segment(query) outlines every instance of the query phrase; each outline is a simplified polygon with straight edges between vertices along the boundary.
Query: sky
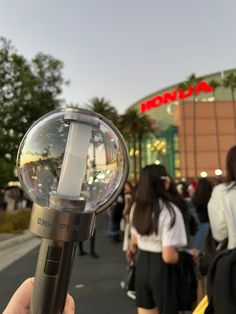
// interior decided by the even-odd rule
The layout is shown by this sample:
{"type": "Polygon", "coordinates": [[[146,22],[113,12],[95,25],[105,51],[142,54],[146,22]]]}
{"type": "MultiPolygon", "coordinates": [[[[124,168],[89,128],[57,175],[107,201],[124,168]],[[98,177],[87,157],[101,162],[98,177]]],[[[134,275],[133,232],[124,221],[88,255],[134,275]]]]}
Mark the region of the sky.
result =
{"type": "Polygon", "coordinates": [[[70,86],[64,87],[62,97],[67,104],[72,103],[83,107],[87,103],[94,97],[103,97],[121,113],[134,103],[158,90],[185,80],[193,73],[199,76],[236,68],[236,0],[230,0],[135,0],[0,0],[0,35],[10,40],[19,53],[23,55],[29,60],[39,52],[50,54],[64,63],[63,78],[70,80],[70,86]]]}

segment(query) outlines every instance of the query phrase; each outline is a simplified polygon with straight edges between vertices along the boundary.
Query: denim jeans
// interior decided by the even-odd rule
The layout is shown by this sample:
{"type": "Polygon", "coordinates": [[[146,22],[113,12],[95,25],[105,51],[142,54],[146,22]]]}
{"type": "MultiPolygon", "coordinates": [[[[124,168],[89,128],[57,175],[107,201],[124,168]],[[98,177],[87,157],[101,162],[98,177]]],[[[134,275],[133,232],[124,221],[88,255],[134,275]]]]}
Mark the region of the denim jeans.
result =
{"type": "Polygon", "coordinates": [[[196,249],[201,250],[199,251],[203,251],[205,242],[205,239],[209,228],[209,224],[208,222],[206,223],[200,223],[199,225],[199,229],[196,235],[195,241],[195,245],[196,249]]]}

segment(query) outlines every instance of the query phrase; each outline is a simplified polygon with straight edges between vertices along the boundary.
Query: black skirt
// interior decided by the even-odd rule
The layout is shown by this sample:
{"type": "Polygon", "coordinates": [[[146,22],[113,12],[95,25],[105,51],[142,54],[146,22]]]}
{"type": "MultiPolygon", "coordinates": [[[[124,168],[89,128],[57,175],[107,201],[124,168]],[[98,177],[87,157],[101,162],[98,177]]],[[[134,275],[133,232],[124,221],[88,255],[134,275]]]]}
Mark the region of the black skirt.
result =
{"type": "Polygon", "coordinates": [[[156,307],[161,310],[163,306],[162,307],[163,299],[163,289],[162,284],[164,277],[164,264],[162,258],[162,253],[154,253],[140,250],[137,257],[136,266],[136,279],[135,283],[136,293],[136,302],[137,306],[142,308],[151,309],[156,307]]]}
{"type": "Polygon", "coordinates": [[[148,309],[152,309],[157,307],[160,313],[171,314],[178,314],[177,287],[176,265],[168,265],[164,263],[162,257],[162,253],[156,253],[139,250],[137,257],[136,264],[135,284],[136,296],[136,303],[137,307],[148,309]]]}

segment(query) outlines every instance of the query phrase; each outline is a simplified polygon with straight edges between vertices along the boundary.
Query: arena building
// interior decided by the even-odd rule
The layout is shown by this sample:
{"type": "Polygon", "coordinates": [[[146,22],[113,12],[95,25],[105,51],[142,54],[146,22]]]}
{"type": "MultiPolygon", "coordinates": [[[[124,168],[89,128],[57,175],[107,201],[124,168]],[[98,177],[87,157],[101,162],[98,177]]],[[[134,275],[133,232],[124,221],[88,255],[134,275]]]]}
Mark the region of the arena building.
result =
{"type": "MultiPolygon", "coordinates": [[[[144,137],[142,144],[142,166],[153,163],[161,163],[165,165],[172,176],[179,177],[196,178],[202,176],[215,177],[220,176],[225,174],[225,159],[228,149],[235,144],[236,134],[236,111],[234,98],[235,96],[234,92],[236,87],[236,69],[211,74],[197,79],[193,74],[188,80],[163,89],[151,94],[136,102],[133,106],[150,117],[153,121],[155,129],[155,133],[144,137]]],[[[131,176],[133,171],[132,160],[134,154],[139,155],[130,148],[131,168],[131,176]]]]}

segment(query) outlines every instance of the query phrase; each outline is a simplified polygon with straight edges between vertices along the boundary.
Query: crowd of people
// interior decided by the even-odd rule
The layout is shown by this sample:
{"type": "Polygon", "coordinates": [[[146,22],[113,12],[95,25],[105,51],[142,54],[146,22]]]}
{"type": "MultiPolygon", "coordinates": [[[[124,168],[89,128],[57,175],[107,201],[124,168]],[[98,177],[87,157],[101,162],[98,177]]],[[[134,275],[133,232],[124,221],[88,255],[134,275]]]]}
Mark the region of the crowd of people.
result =
{"type": "Polygon", "coordinates": [[[174,314],[191,312],[207,293],[209,302],[205,313],[209,314],[236,313],[236,306],[234,301],[235,287],[234,280],[230,278],[234,271],[236,256],[234,249],[236,248],[236,146],[233,146],[228,152],[226,160],[226,177],[224,182],[216,184],[207,178],[201,178],[190,182],[173,180],[163,165],[148,165],[141,170],[139,183],[136,188],[129,182],[127,182],[120,196],[109,210],[108,234],[112,242],[117,243],[123,241],[123,247],[128,263],[135,264],[134,291],[138,314],[174,314]],[[215,253],[210,256],[206,270],[202,271],[201,265],[207,252],[211,251],[208,243],[214,244],[215,253]],[[222,252],[216,253],[222,243],[224,244],[222,252]],[[218,294],[222,283],[225,291],[218,294]]]}
{"type": "Polygon", "coordinates": [[[21,188],[18,182],[17,182],[14,184],[9,183],[9,185],[5,187],[7,188],[1,190],[0,195],[0,211],[6,211],[10,213],[13,213],[19,210],[27,207],[31,207],[31,203],[21,188]]]}
{"type": "MultiPolygon", "coordinates": [[[[119,217],[125,221],[123,250],[126,251],[126,256],[129,263],[135,261],[135,290],[131,295],[129,290],[128,295],[135,299],[139,314],[179,313],[191,312],[207,293],[210,302],[206,313],[227,313],[222,307],[229,308],[228,313],[236,313],[236,307],[230,297],[235,290],[235,285],[218,276],[220,269],[226,270],[233,275],[235,258],[231,250],[236,249],[236,207],[235,203],[236,191],[236,146],[233,146],[228,152],[226,159],[226,176],[224,182],[212,181],[207,178],[200,178],[189,183],[180,180],[175,182],[168,174],[163,165],[150,165],[143,168],[140,174],[140,180],[135,192],[128,182],[129,203],[124,202],[123,214],[119,217]],[[194,277],[189,284],[190,291],[185,290],[185,297],[190,302],[182,303],[183,295],[179,294],[181,282],[187,278],[181,278],[179,274],[183,260],[183,253],[192,259],[192,264],[187,264],[192,268],[196,283],[194,283],[194,277]],[[226,286],[228,294],[227,298],[215,298],[213,292],[217,291],[215,281],[216,279],[218,290],[222,281],[226,286]],[[214,256],[221,247],[229,256],[217,254],[220,258],[214,256]],[[216,275],[216,269],[211,266],[216,258],[220,259],[217,265],[219,269],[216,275]],[[220,306],[215,300],[221,300],[220,306]]],[[[129,287],[122,282],[122,288],[129,287]]],[[[123,231],[119,229],[119,235],[123,231]]]]}

